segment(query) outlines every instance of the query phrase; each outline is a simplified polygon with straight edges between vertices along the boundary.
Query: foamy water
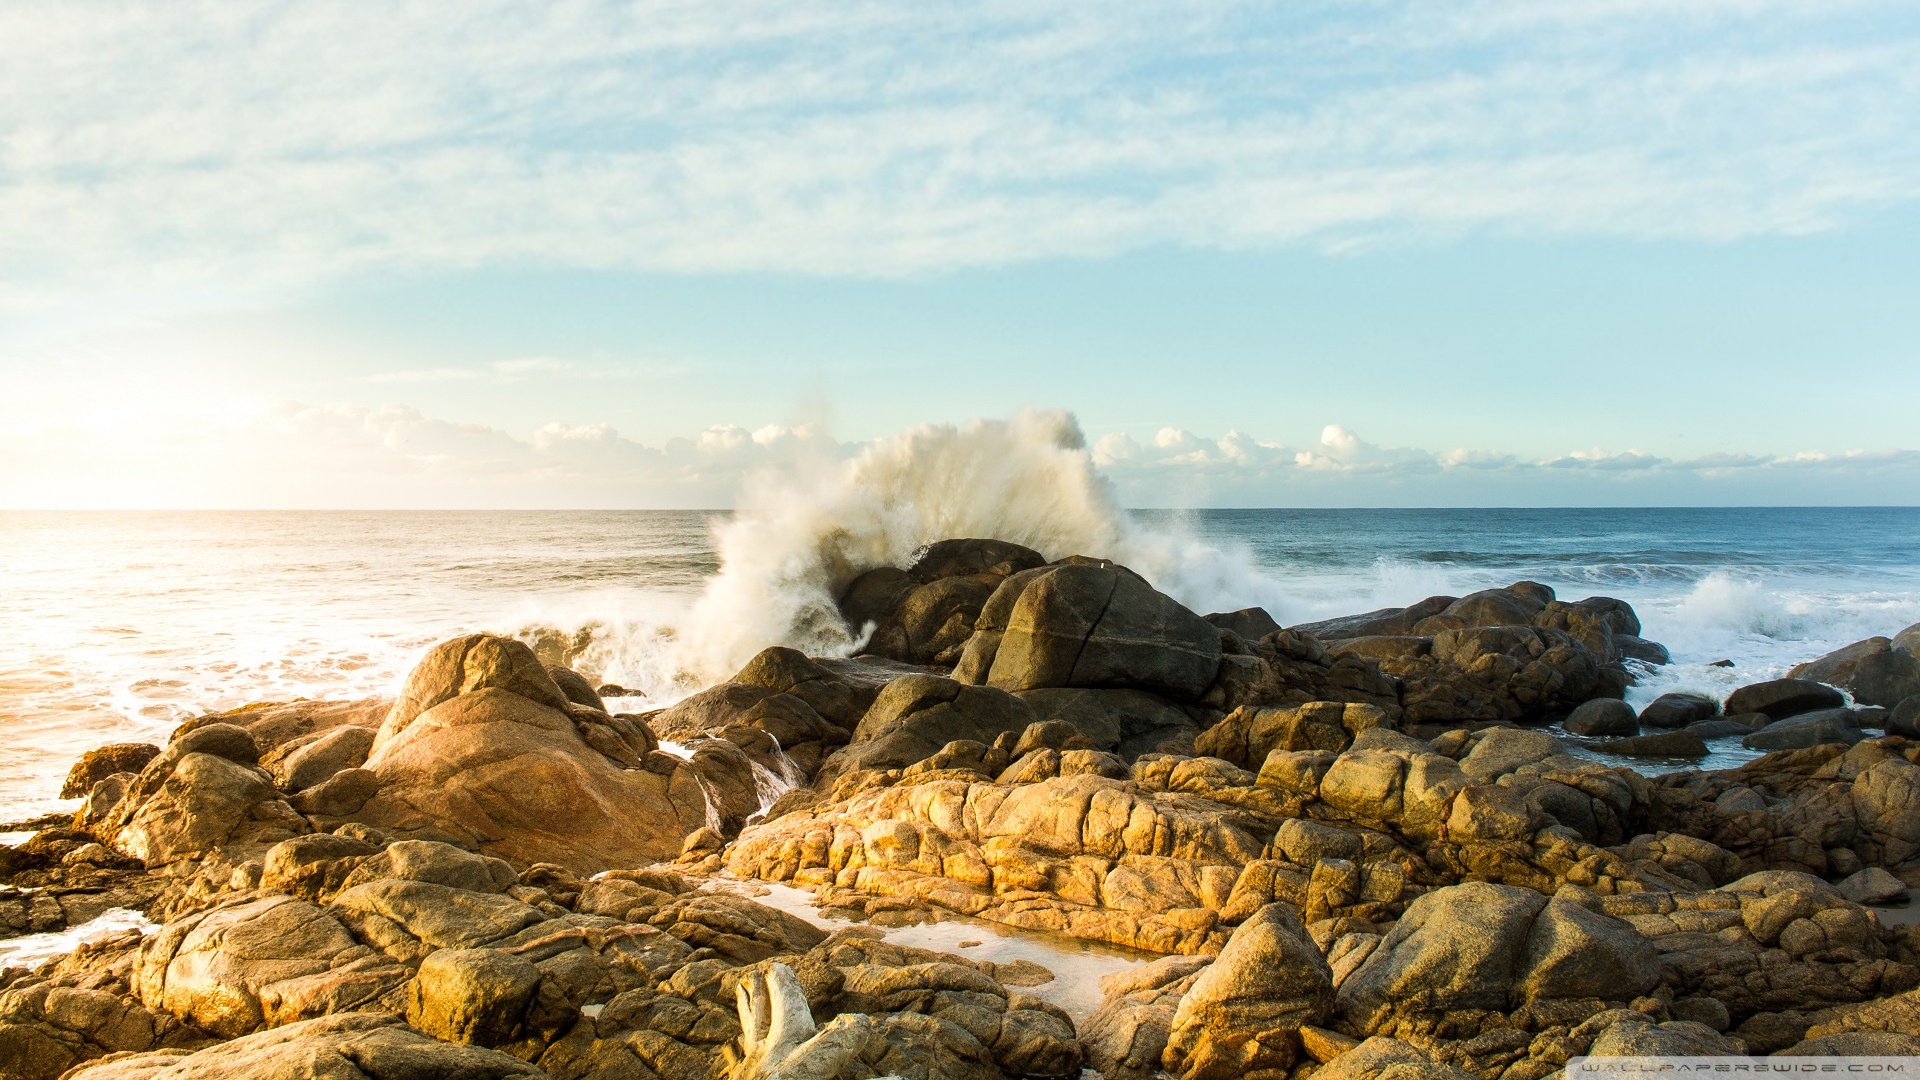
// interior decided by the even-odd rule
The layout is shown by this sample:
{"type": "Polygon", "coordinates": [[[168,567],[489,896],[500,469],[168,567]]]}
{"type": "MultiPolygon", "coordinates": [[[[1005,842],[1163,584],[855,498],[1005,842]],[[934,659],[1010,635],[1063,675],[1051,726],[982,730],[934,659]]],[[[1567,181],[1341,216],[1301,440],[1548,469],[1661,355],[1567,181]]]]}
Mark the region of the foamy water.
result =
{"type": "Polygon", "coordinates": [[[1030,544],[1052,557],[1078,553],[1119,558],[1202,612],[1261,604],[1289,624],[1534,578],[1573,599],[1599,592],[1633,602],[1649,636],[1671,647],[1677,661],[1632,690],[1636,705],[1675,687],[1723,693],[1855,640],[1920,622],[1920,510],[1492,510],[1124,512],[1059,417],[1035,416],[1004,424],[922,429],[877,445],[861,458],[759,484],[736,514],[694,512],[248,513],[0,513],[0,823],[75,805],[55,797],[70,761],[106,741],[160,741],[183,718],[257,701],[390,694],[427,645],[475,629],[518,634],[594,679],[637,689],[627,708],[669,702],[727,674],[764,645],[785,642],[817,653],[850,651],[858,635],[832,615],[832,596],[866,567],[907,561],[917,546],[949,535],[996,536],[1030,544]]]}
{"type": "Polygon", "coordinates": [[[121,908],[110,908],[86,923],[56,932],[32,934],[0,939],[0,971],[12,968],[32,969],[49,960],[72,953],[84,944],[91,944],[129,929],[137,930],[144,936],[157,932],[161,928],[139,911],[121,908]]]}

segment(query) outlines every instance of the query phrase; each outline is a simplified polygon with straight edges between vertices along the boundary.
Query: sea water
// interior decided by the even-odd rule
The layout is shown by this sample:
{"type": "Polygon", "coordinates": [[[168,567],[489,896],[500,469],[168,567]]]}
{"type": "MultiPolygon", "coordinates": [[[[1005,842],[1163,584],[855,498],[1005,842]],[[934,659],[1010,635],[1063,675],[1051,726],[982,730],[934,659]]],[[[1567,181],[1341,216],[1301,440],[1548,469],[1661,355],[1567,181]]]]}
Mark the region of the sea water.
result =
{"type": "MultiPolygon", "coordinates": [[[[0,823],[77,805],[56,798],[67,767],[80,752],[108,741],[161,741],[184,718],[256,701],[389,695],[428,645],[477,629],[521,635],[599,681],[635,689],[626,709],[667,703],[721,677],[757,649],[782,640],[817,652],[852,651],[860,636],[824,611],[835,585],[865,566],[908,558],[916,545],[946,535],[1000,535],[1037,546],[1052,557],[1078,553],[1118,557],[1202,612],[1259,604],[1289,624],[1532,579],[1571,599],[1599,593],[1627,599],[1676,663],[1641,680],[1629,697],[1637,704],[1674,687],[1723,692],[1864,637],[1920,623],[1920,508],[1121,511],[1098,479],[1037,465],[967,480],[987,493],[954,508],[909,470],[874,463],[866,474],[749,497],[740,512],[0,512],[0,823]],[[1053,487],[1021,500],[995,495],[995,484],[1053,487]]],[[[1714,764],[1739,756],[1720,746],[1714,764]]]]}

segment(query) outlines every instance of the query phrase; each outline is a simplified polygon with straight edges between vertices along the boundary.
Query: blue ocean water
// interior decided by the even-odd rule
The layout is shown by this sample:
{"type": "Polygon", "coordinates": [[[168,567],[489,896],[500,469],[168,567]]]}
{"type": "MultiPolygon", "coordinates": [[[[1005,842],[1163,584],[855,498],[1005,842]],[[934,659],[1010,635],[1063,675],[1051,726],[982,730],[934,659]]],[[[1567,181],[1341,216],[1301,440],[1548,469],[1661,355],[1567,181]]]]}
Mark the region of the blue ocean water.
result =
{"type": "MultiPolygon", "coordinates": [[[[0,821],[68,805],[55,797],[69,761],[100,742],[161,739],[178,721],[206,710],[299,697],[349,698],[390,692],[425,647],[450,635],[482,629],[567,641],[590,676],[638,688],[655,702],[675,698],[694,686],[677,658],[686,613],[722,568],[715,530],[730,518],[723,512],[13,512],[0,514],[0,821]]],[[[1649,637],[1669,645],[1677,661],[1633,690],[1636,702],[1677,686],[1723,692],[1860,638],[1920,623],[1920,508],[1676,509],[1134,511],[1134,526],[1162,537],[1180,558],[1237,564],[1246,593],[1182,597],[1203,608],[1265,603],[1283,623],[1302,622],[1531,579],[1553,586],[1565,599],[1605,593],[1634,603],[1649,637]]]]}
{"type": "Polygon", "coordinates": [[[1634,602],[1650,635],[1688,662],[1726,658],[1767,665],[1798,663],[1810,648],[1898,630],[1920,617],[1920,507],[1860,508],[1658,508],[1135,511],[1141,520],[1244,552],[1247,558],[1288,587],[1288,621],[1307,621],[1444,593],[1458,594],[1529,578],[1549,585],[1567,599],[1601,593],[1634,602]]]}

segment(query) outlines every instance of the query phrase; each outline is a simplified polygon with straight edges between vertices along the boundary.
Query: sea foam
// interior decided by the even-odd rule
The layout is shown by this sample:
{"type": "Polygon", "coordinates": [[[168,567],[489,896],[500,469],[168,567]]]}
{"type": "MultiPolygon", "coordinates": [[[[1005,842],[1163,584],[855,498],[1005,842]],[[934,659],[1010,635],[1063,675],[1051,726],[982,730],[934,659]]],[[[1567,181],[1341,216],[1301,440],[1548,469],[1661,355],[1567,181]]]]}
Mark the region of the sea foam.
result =
{"type": "Polygon", "coordinates": [[[975,420],[963,425],[923,425],[871,444],[851,460],[764,472],[748,481],[739,512],[716,531],[721,568],[689,612],[679,634],[675,660],[695,681],[721,680],[769,644],[784,644],[814,655],[846,655],[857,645],[860,629],[845,624],[836,600],[855,576],[879,566],[907,566],[927,544],[946,538],[989,538],[1023,544],[1051,559],[1077,554],[1114,559],[1197,611],[1280,602],[1282,587],[1259,572],[1248,554],[1136,524],[1095,467],[1075,419],[1065,412],[1026,411],[1008,420],[975,420]]]}

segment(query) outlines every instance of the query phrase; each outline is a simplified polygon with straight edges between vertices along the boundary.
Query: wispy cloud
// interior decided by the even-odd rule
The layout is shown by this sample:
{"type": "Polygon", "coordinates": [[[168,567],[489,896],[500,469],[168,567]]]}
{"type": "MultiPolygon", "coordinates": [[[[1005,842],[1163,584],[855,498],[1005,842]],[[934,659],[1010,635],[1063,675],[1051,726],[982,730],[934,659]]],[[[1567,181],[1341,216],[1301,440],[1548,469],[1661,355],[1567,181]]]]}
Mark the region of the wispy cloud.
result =
{"type": "Polygon", "coordinates": [[[680,372],[685,366],[671,363],[629,363],[597,364],[547,357],[529,357],[496,361],[473,366],[406,369],[378,373],[365,377],[368,382],[386,384],[476,383],[507,384],[553,380],[618,381],[660,376],[680,372]]]}
{"type": "Polygon", "coordinates": [[[1629,0],[1312,3],[1190,2],[1118,8],[1043,0],[939,8],[840,2],[625,3],[402,5],[184,0],[168,4],[9,5],[0,19],[0,305],[49,304],[69,290],[271,287],[377,267],[446,269],[503,263],[705,271],[753,268],[883,276],[1174,244],[1227,249],[1299,244],[1334,249],[1485,229],[1541,234],[1723,238],[1825,229],[1920,190],[1920,16],[1900,0],[1629,0]]]}

